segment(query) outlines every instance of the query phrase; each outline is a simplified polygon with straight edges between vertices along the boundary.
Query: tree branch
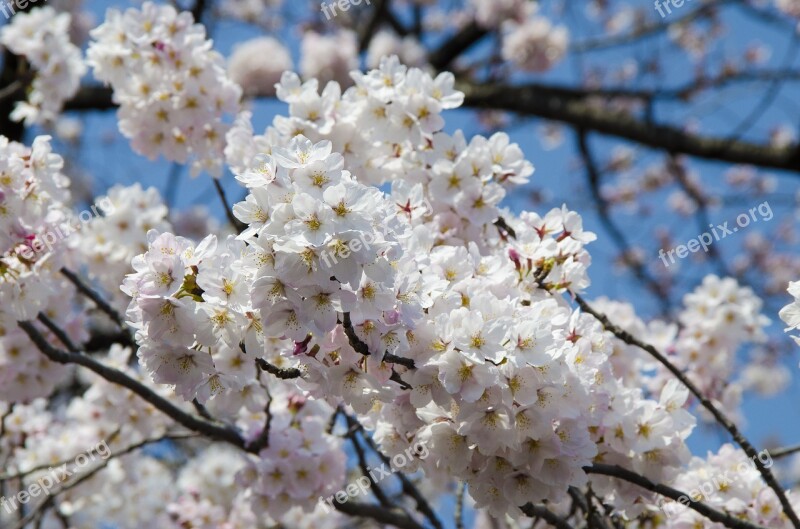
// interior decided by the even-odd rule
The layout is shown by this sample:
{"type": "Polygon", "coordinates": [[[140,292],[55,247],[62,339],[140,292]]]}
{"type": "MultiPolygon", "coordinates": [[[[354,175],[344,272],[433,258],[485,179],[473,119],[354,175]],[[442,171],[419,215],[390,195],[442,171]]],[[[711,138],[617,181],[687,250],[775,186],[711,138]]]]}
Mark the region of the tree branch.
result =
{"type": "Polygon", "coordinates": [[[277,378],[285,380],[297,378],[302,378],[303,374],[301,370],[297,368],[280,368],[272,364],[261,358],[256,358],[256,365],[262,370],[269,373],[277,378]]]}
{"type": "Polygon", "coordinates": [[[626,331],[610,322],[607,316],[595,310],[578,294],[573,294],[575,299],[581,310],[592,315],[603,324],[604,328],[626,344],[635,346],[647,352],[668,369],[674,376],[680,380],[699,401],[703,407],[711,413],[715,420],[727,430],[735,441],[756,464],[764,480],[776,494],[786,515],[791,521],[795,529],[800,529],[800,522],[782,487],[775,478],[770,469],[765,466],[758,457],[758,453],[749,441],[743,436],[734,423],[707,398],[692,381],[653,346],[638,339],[626,331]]]}
{"type": "Polygon", "coordinates": [[[107,315],[122,329],[127,330],[128,328],[124,321],[123,317],[98,293],[90,287],[84,283],[78,275],[64,266],[60,271],[77,289],[83,295],[95,303],[99,309],[107,315]]]}
{"type": "MultiPolygon", "coordinates": [[[[394,474],[401,482],[403,492],[416,501],[418,511],[426,517],[436,529],[442,529],[442,524],[428,502],[415,485],[400,471],[394,474]]],[[[356,417],[343,413],[349,427],[361,431],[365,441],[370,447],[381,459],[385,465],[391,466],[390,460],[380,451],[372,438],[368,436],[363,426],[356,417]]]]}
{"type": "Polygon", "coordinates": [[[430,53],[428,57],[428,62],[437,70],[446,70],[457,57],[478,41],[488,34],[487,30],[481,27],[473,21],[447,40],[438,48],[430,53]]]}
{"type": "Polygon", "coordinates": [[[612,219],[608,202],[602,195],[600,188],[600,174],[589,147],[585,130],[579,129],[577,133],[577,139],[578,149],[584,161],[591,194],[597,204],[598,214],[602,223],[622,254],[624,261],[632,270],[636,278],[640,281],[652,292],[659,303],[664,314],[669,314],[670,300],[669,290],[652,276],[634,253],[627,238],[623,232],[612,219]]]}
{"type": "Polygon", "coordinates": [[[125,387],[186,428],[200,433],[212,439],[229,443],[240,448],[245,448],[244,439],[235,430],[214,425],[182,410],[174,404],[160,396],[147,386],[116,369],[107,366],[82,353],[68,352],[54,348],[29,321],[22,321],[17,323],[40,351],[52,361],[63,364],[75,364],[89,369],[109,382],[125,387]]]}
{"type": "Polygon", "coordinates": [[[720,523],[731,529],[768,529],[763,527],[716,510],[701,502],[693,500],[689,495],[671,487],[653,482],[645,477],[616,465],[596,464],[588,467],[582,467],[587,474],[594,474],[615,477],[636,485],[648,490],[677,501],[686,497],[687,506],[714,522],[720,523]]]}
{"type": "Polygon", "coordinates": [[[672,126],[653,124],[635,117],[625,112],[599,108],[577,91],[534,84],[515,86],[500,84],[477,85],[461,81],[456,87],[465,93],[465,107],[505,110],[561,122],[583,129],[621,138],[653,148],[731,163],[749,164],[800,173],[800,148],[797,144],[789,147],[777,147],[723,138],[700,136],[672,126]]]}
{"type": "Polygon", "coordinates": [[[574,529],[574,527],[565,520],[545,507],[540,505],[536,505],[529,503],[520,507],[520,508],[525,515],[532,518],[537,517],[542,519],[556,529],[574,529]]]}
{"type": "Polygon", "coordinates": [[[333,504],[336,509],[341,512],[353,516],[367,518],[374,520],[381,523],[392,525],[400,529],[426,529],[420,524],[408,515],[386,509],[380,506],[372,504],[358,503],[350,501],[342,504],[334,501],[333,504]]]}

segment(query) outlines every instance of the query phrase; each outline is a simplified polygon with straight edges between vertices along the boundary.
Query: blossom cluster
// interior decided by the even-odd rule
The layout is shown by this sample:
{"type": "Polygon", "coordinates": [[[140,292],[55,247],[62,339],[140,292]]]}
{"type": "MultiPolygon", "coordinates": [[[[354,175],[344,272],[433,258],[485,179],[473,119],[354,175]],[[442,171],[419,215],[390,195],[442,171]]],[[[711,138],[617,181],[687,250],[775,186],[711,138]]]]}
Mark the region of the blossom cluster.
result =
{"type": "MultiPolygon", "coordinates": [[[[742,287],[732,278],[719,278],[713,274],[705,277],[699,286],[684,297],[684,306],[678,315],[679,325],[656,319],[645,324],[634,314],[632,305],[602,300],[595,301],[595,307],[605,313],[624,330],[654,346],[675,366],[686,373],[702,394],[714,402],[730,416],[739,416],[742,393],[748,389],[756,389],[787,382],[788,373],[781,365],[766,365],[756,354],[744,367],[737,361],[738,353],[747,345],[759,345],[765,341],[764,329],[770,322],[762,313],[762,302],[749,287],[742,287]]],[[[613,338],[614,352],[611,358],[615,375],[630,384],[644,384],[648,391],[658,393],[674,376],[663,366],[637,347],[613,338]]],[[[700,416],[712,420],[704,411],[700,409],[700,416]]]]}
{"type": "MultiPolygon", "coordinates": [[[[698,501],[743,520],[772,529],[787,529],[793,526],[790,521],[783,513],[783,509],[774,491],[764,485],[761,475],[756,467],[757,463],[769,468],[773,462],[766,450],[758,454],[759,462],[749,459],[743,451],[729,444],[725,444],[715,453],[709,453],[706,458],[693,457],[688,467],[670,485],[680,490],[693,495],[692,499],[698,501]]],[[[707,527],[709,523],[702,515],[686,507],[685,503],[666,502],[660,505],[666,516],[658,515],[662,523],[658,526],[668,529],[677,529],[687,527],[707,527]]],[[[790,496],[790,501],[795,509],[800,508],[800,501],[790,496]]]]}
{"type": "MultiPolygon", "coordinates": [[[[793,302],[782,308],[779,314],[780,317],[787,325],[786,331],[793,331],[800,328],[800,281],[794,281],[789,284],[788,291],[793,298],[793,302]]],[[[795,335],[791,337],[800,345],[800,337],[795,335]]]]}
{"type": "Polygon", "coordinates": [[[0,43],[14,54],[25,58],[33,70],[33,79],[25,101],[18,102],[10,118],[28,125],[54,121],[60,113],[65,101],[74,96],[79,87],[81,78],[86,72],[80,49],[70,41],[71,14],[67,13],[58,13],[50,5],[14,16],[10,23],[0,30],[0,43]]]}
{"type": "MultiPolygon", "coordinates": [[[[558,294],[585,289],[590,260],[584,246],[596,237],[583,229],[579,215],[564,208],[516,217],[497,206],[507,190],[526,182],[534,168],[504,133],[465,141],[463,133],[444,134],[441,110],[458,106],[464,96],[452,89],[453,77],[445,74],[435,78],[388,57],[375,71],[351,74],[356,85],[344,92],[332,81],[319,93],[317,83],[286,73],[277,88],[277,97],[289,103],[290,118],[279,117],[263,136],[254,135],[247,115],[241,115],[228,136],[227,160],[250,193],[232,211],[247,227],[221,244],[212,235],[197,244],[169,233],[150,232],[148,252],[133,259],[136,272],[125,279],[124,290],[132,299],[127,315],[137,328],[140,361],[157,383],[172,384],[183,398],[207,403],[216,412],[264,409],[265,391],[253,381],[259,361],[297,369],[306,398],[348,404],[372,430],[387,456],[406,451],[418,441],[431,449],[429,458],[416,458],[402,470],[451,475],[466,481],[477,504],[495,514],[514,513],[527,501],[562,500],[568,487],[588,482],[582,468],[596,458],[628,462],[653,479],[665,478],[689,457],[683,442],[693,425],[682,409],[689,392],[670,384],[652,401],[638,387],[619,389],[608,361],[612,344],[595,318],[571,310],[558,294]],[[319,258],[323,251],[338,257],[332,266],[319,258]],[[374,187],[392,181],[385,194],[374,187]],[[353,239],[373,241],[354,248],[353,239]]],[[[274,473],[308,479],[315,459],[293,458],[287,468],[275,469],[271,452],[248,471],[250,487],[269,502],[268,512],[285,512],[280,495],[295,499],[290,484],[272,482],[274,473]]]]}
{"type": "Polygon", "coordinates": [[[71,256],[62,238],[46,249],[36,235],[47,232],[61,232],[68,220],[69,181],[61,172],[63,159],[52,152],[48,136],[36,137],[31,148],[0,136],[0,296],[3,300],[0,314],[0,400],[27,400],[49,394],[56,385],[63,381],[68,371],[66,367],[49,361],[33,349],[29,339],[15,323],[19,320],[35,319],[41,311],[64,327],[73,340],[85,336],[84,318],[70,306],[72,290],[66,279],[59,274],[60,268],[70,263],[71,256]]]}
{"type": "Polygon", "coordinates": [[[129,139],[134,150],[152,159],[160,155],[171,161],[185,163],[191,158],[193,172],[204,170],[219,177],[222,169],[220,161],[228,126],[223,120],[225,114],[233,114],[238,110],[241,88],[227,77],[222,56],[211,48],[211,41],[207,39],[204,26],[193,23],[192,15],[187,12],[178,13],[172,6],[145,2],[140,9],[128,9],[123,13],[109,9],[105,22],[90,32],[93,40],[87,52],[87,60],[97,79],[112,85],[114,102],[120,105],[118,112],[120,132],[129,139]]]}
{"type": "Polygon", "coordinates": [[[113,305],[123,312],[130,300],[118,289],[125,275],[131,272],[131,259],[147,249],[147,233],[151,230],[166,231],[173,227],[167,220],[167,208],[162,202],[158,192],[155,188],[144,189],[137,183],[131,186],[113,186],[99,200],[114,206],[110,211],[87,225],[80,237],[75,238],[77,249],[86,265],[88,276],[100,286],[110,299],[113,305]]]}
{"type": "MultiPolygon", "coordinates": [[[[80,257],[87,277],[109,294],[135,332],[135,347],[114,344],[101,360],[167,399],[241,433],[247,452],[191,439],[174,490],[165,457],[114,457],[106,471],[60,496],[58,508],[76,528],[104,525],[242,529],[270,523],[298,527],[328,527],[339,519],[322,515],[317,501],[342,487],[347,457],[332,420],[342,412],[356,417],[388,458],[427,448],[397,471],[424,473],[441,490],[454,480],[466,482],[475,507],[499,518],[520,516],[525,503],[567,504],[569,488],[587,486],[629,520],[658,507],[640,488],[583,472],[591,463],[619,464],[655,481],[690,489],[709,467],[733,460],[732,448],[691,463],[686,441],[695,426],[688,390],[640,351],[616,339],[595,316],[573,308],[567,299],[590,286],[588,245],[597,238],[568,207],[516,215],[500,205],[507,194],[527,183],[535,169],[506,133],[466,138],[463,132],[444,133],[443,111],[459,107],[464,99],[451,73],[427,74],[423,50],[414,39],[378,34],[368,52],[371,71],[356,72],[358,52],[355,33],[306,34],[300,69],[307,81],[288,71],[292,59],[277,40],[259,39],[236,51],[227,74],[203,28],[187,14],[147,2],[139,9],[109,12],[87,54],[98,78],[112,85],[122,130],[137,151],[220,173],[226,163],[248,194],[231,209],[244,228],[228,235],[193,216],[171,219],[155,188],[113,187],[106,198],[115,208],[73,238],[29,260],[16,251],[42,229],[55,229],[66,215],[68,182],[45,137],[30,148],[0,140],[0,294],[14,302],[0,308],[0,412],[10,426],[0,448],[14,454],[8,470],[21,472],[68,457],[103,438],[116,449],[173,434],[177,427],[150,403],[95,375],[72,378],[84,391],[53,413],[37,398],[51,393],[72,371],[44,360],[15,322],[45,312],[77,343],[86,343],[88,319],[76,314],[72,289],[57,272],[80,257]],[[289,109],[261,134],[255,134],[248,112],[240,112],[231,127],[223,119],[239,110],[240,81],[247,95],[275,94],[289,109]],[[104,498],[103,491],[124,481],[138,497],[136,504],[104,498]],[[266,52],[277,59],[267,66],[253,59],[266,52]],[[12,399],[30,403],[12,411],[3,401],[12,399]]],[[[710,276],[685,299],[678,325],[638,319],[631,306],[603,299],[592,303],[625,330],[655,345],[711,399],[735,413],[744,383],[732,383],[736,354],[744,344],[764,341],[760,299],[733,280],[710,276]]],[[[496,28],[506,18],[501,55],[523,69],[538,72],[552,68],[566,51],[567,35],[522,1],[474,1],[474,18],[482,28],[496,28]]],[[[738,491],[727,491],[718,508],[751,514],[772,528],[780,510],[773,496],[756,491],[755,472],[738,491]]],[[[797,282],[789,288],[797,302],[780,312],[791,328],[800,326],[797,282]]],[[[674,527],[698,521],[687,510],[674,527]]],[[[43,527],[56,525],[48,514],[43,527]]]]}

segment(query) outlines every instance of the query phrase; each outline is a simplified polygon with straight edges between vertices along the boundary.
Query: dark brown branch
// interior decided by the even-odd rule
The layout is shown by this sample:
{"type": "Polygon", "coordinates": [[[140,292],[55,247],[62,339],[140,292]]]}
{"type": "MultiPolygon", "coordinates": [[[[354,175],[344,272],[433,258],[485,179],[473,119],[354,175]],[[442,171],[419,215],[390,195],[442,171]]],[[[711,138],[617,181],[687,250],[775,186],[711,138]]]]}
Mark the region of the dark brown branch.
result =
{"type": "Polygon", "coordinates": [[[616,224],[612,218],[608,202],[602,194],[600,187],[600,174],[589,147],[585,130],[577,130],[577,137],[578,149],[584,161],[590,190],[596,204],[600,220],[621,253],[624,261],[632,270],[636,278],[640,281],[654,294],[655,298],[660,304],[663,313],[668,315],[670,304],[670,298],[668,289],[651,275],[647,269],[634,253],[628,240],[624,233],[616,224]]]}
{"type": "Polygon", "coordinates": [[[749,522],[716,510],[701,502],[693,500],[689,495],[671,487],[653,482],[645,477],[616,465],[597,464],[583,468],[587,474],[603,475],[618,478],[675,501],[683,500],[681,503],[694,510],[711,521],[720,523],[731,529],[767,529],[762,526],[749,522]]]}
{"type": "Polygon", "coordinates": [[[297,368],[280,368],[272,364],[261,358],[256,358],[256,365],[262,370],[269,373],[277,378],[285,380],[298,378],[302,378],[303,374],[301,370],[297,368]]]}
{"type": "Polygon", "coordinates": [[[75,96],[64,104],[64,111],[108,110],[117,108],[117,104],[113,100],[111,88],[100,85],[83,85],[75,96]]]}
{"type": "Polygon", "coordinates": [[[441,46],[429,54],[428,59],[429,63],[437,70],[446,70],[457,57],[488,34],[487,30],[481,27],[475,22],[471,22],[457,33],[444,42],[441,46]]]}
{"type": "Polygon", "coordinates": [[[460,82],[456,88],[465,92],[465,107],[487,108],[511,111],[569,124],[578,128],[616,137],[657,149],[731,163],[738,163],[796,172],[800,172],[800,147],[796,146],[778,147],[741,141],[731,142],[725,138],[700,136],[672,126],[653,124],[635,117],[628,113],[600,108],[574,91],[534,84],[517,86],[498,84],[478,85],[460,82]]]}
{"type": "Polygon", "coordinates": [[[361,503],[351,501],[341,504],[334,500],[333,505],[337,510],[347,515],[371,519],[380,523],[392,525],[400,529],[424,529],[426,528],[406,514],[386,509],[378,505],[361,503]]]}
{"type": "Polygon", "coordinates": [[[780,458],[800,452],[800,444],[792,446],[785,447],[770,451],[770,457],[774,459],[780,458]]]}
{"type": "MultiPolygon", "coordinates": [[[[436,529],[442,529],[442,524],[428,502],[415,485],[402,473],[402,472],[398,472],[394,474],[401,482],[403,492],[415,500],[418,511],[424,515],[436,529]]],[[[363,426],[356,417],[343,413],[347,421],[348,427],[362,432],[364,440],[370,447],[381,459],[385,465],[391,466],[390,459],[380,451],[375,442],[367,433],[363,426]]]]}
{"type": "Polygon", "coordinates": [[[366,51],[375,33],[380,26],[381,22],[387,15],[389,8],[389,0],[377,0],[374,7],[370,10],[368,22],[363,26],[363,30],[359,36],[359,52],[362,53],[366,51]]]}
{"type": "Polygon", "coordinates": [[[123,317],[97,292],[83,282],[77,274],[65,267],[59,270],[77,289],[80,293],[95,303],[99,309],[107,315],[121,328],[127,330],[128,328],[125,323],[123,317]]]}
{"type": "Polygon", "coordinates": [[[186,428],[200,433],[211,439],[226,442],[243,449],[245,445],[243,438],[235,430],[215,425],[187,413],[171,402],[165,399],[143,384],[118,370],[107,366],[82,353],[74,352],[68,352],[54,348],[41,334],[30,321],[22,321],[17,323],[44,355],[48,357],[51,361],[63,364],[75,364],[87,368],[106,380],[112,383],[125,387],[186,428]]]}
{"type": "Polygon", "coordinates": [[[371,484],[370,489],[375,497],[382,506],[390,509],[395,507],[386,495],[375,478],[370,473],[366,455],[363,448],[359,442],[357,436],[358,430],[351,429],[347,435],[351,441],[357,456],[357,457],[362,474],[367,477],[371,484]]]}
{"type": "Polygon", "coordinates": [[[223,206],[227,218],[231,225],[240,233],[246,228],[246,225],[234,216],[232,210],[227,201],[226,194],[222,187],[219,179],[212,177],[213,183],[218,196],[223,206]]]}
{"type": "Polygon", "coordinates": [[[259,453],[264,449],[269,447],[270,435],[272,419],[272,414],[271,410],[272,398],[266,386],[264,388],[267,392],[267,403],[264,410],[266,416],[264,428],[256,439],[247,446],[248,450],[254,453],[259,453]]]}
{"type": "Polygon", "coordinates": [[[68,350],[78,350],[78,348],[72,341],[63,329],[59,327],[43,313],[40,312],[36,318],[49,329],[68,350]]]}
{"type": "Polygon", "coordinates": [[[590,529],[609,529],[602,517],[594,509],[593,505],[588,497],[584,497],[583,493],[575,487],[570,487],[568,492],[573,500],[575,506],[585,513],[590,529]]]}
{"type": "Polygon", "coordinates": [[[542,505],[536,505],[529,503],[520,508],[525,515],[532,518],[537,517],[545,521],[552,527],[556,529],[574,529],[574,527],[565,520],[542,505]]]}
{"type": "MultiPolygon", "coordinates": [[[[371,356],[371,353],[366,343],[361,340],[356,333],[352,323],[350,313],[344,312],[341,319],[343,328],[351,346],[356,352],[364,356],[371,356]]],[[[402,365],[410,369],[415,369],[415,365],[413,359],[406,358],[395,355],[387,351],[384,354],[382,362],[402,365]]]]}

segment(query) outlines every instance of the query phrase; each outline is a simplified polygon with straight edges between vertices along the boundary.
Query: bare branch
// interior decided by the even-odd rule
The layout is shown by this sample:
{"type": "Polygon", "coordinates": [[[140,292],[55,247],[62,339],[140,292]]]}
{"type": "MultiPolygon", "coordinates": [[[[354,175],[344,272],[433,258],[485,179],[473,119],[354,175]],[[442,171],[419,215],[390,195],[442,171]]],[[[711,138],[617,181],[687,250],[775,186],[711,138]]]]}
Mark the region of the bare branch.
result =
{"type": "Polygon", "coordinates": [[[285,380],[297,378],[302,378],[303,374],[301,370],[296,368],[280,368],[272,364],[261,358],[257,358],[256,363],[259,368],[281,379],[285,380]]]}
{"type": "Polygon", "coordinates": [[[230,206],[227,201],[226,194],[220,183],[220,179],[212,177],[213,183],[218,196],[223,206],[227,218],[231,225],[240,233],[246,228],[246,225],[234,216],[230,206]]]}
{"type": "Polygon", "coordinates": [[[454,60],[461,54],[488,34],[487,30],[481,27],[475,22],[471,22],[457,33],[444,42],[440,47],[429,54],[428,59],[429,63],[437,70],[446,70],[454,60]]]}
{"type": "Polygon", "coordinates": [[[599,108],[586,98],[573,91],[533,84],[516,86],[497,84],[479,85],[461,82],[456,87],[465,92],[465,107],[486,108],[511,111],[569,124],[585,130],[591,130],[657,149],[731,163],[747,164],[800,173],[800,146],[779,147],[698,135],[672,126],[654,124],[625,112],[599,108]]]}
{"type": "Polygon", "coordinates": [[[654,295],[656,300],[660,303],[663,314],[669,313],[670,301],[669,290],[651,275],[647,269],[635,255],[627,238],[623,232],[616,224],[611,217],[609,203],[602,195],[600,188],[600,174],[589,147],[585,131],[581,128],[577,133],[578,149],[583,158],[591,193],[597,205],[598,212],[601,222],[617,246],[626,264],[630,267],[634,274],[654,295]]]}
{"type": "Polygon", "coordinates": [[[781,458],[800,452],[800,444],[792,446],[785,447],[770,451],[770,456],[774,459],[781,458]]]}
{"type": "Polygon", "coordinates": [[[540,505],[536,505],[529,503],[520,508],[525,515],[532,518],[537,517],[543,519],[551,526],[557,529],[574,529],[574,527],[565,520],[545,507],[540,505]]]}
{"type": "Polygon", "coordinates": [[[358,517],[368,518],[381,523],[392,525],[400,529],[425,529],[425,527],[406,514],[386,509],[378,505],[370,504],[358,503],[350,501],[342,504],[334,501],[333,504],[336,509],[345,514],[358,517]]]}
{"type": "Polygon", "coordinates": [[[83,295],[95,303],[99,309],[107,315],[122,329],[129,330],[123,318],[100,294],[90,287],[74,272],[63,266],[60,271],[77,289],[83,295]]]}

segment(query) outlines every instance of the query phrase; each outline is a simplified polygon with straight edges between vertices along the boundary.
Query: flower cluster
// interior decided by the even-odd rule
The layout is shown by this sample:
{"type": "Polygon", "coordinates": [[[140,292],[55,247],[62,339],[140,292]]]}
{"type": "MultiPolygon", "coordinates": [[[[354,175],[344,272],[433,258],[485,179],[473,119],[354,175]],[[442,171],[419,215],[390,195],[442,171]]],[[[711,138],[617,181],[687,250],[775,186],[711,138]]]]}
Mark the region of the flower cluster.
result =
{"type": "Polygon", "coordinates": [[[106,195],[97,199],[114,206],[102,217],[96,218],[86,226],[77,240],[78,250],[84,258],[89,276],[101,286],[119,310],[124,310],[130,300],[118,290],[126,274],[131,272],[131,261],[133,257],[147,250],[147,234],[150,230],[167,231],[172,227],[167,221],[167,210],[155,188],[144,189],[137,183],[131,186],[115,186],[109,189],[106,195]]]}
{"type": "Polygon", "coordinates": [[[36,137],[30,148],[0,136],[0,297],[4,301],[0,311],[0,400],[24,401],[47,394],[64,379],[68,370],[64,366],[52,363],[36,352],[26,335],[15,325],[18,320],[34,319],[42,311],[64,327],[73,340],[85,336],[86,332],[82,327],[84,319],[70,306],[72,290],[66,279],[58,271],[71,261],[62,238],[55,235],[63,232],[68,219],[69,181],[60,171],[63,165],[62,157],[52,153],[48,136],[36,137]]]}
{"type": "Polygon", "coordinates": [[[305,32],[301,45],[301,55],[300,70],[306,79],[316,79],[323,84],[329,81],[335,81],[344,86],[351,84],[349,76],[350,71],[358,67],[358,51],[357,36],[353,31],[341,30],[331,35],[324,35],[311,31],[305,32]]]}
{"type": "MultiPolygon", "coordinates": [[[[168,233],[150,232],[148,252],[133,259],[136,272],[125,279],[124,291],[133,297],[127,314],[138,328],[139,359],[157,383],[172,384],[183,398],[207,401],[216,414],[246,409],[259,414],[269,396],[253,381],[259,361],[298,369],[305,397],[349,406],[374,428],[382,450],[392,456],[420,442],[430,448],[429,458],[416,458],[402,469],[440,473],[466,480],[477,503],[494,514],[515,513],[527,501],[562,500],[568,487],[587,483],[582,468],[596,458],[631,462],[652,479],[663,479],[688,458],[684,442],[693,425],[682,410],[688,392],[668,385],[654,402],[635,387],[620,390],[608,361],[612,343],[594,317],[571,311],[557,294],[586,288],[589,258],[584,246],[596,236],[583,230],[581,217],[565,208],[518,218],[497,208],[507,189],[526,182],[533,169],[505,133],[466,142],[462,134],[442,134],[441,110],[459,105],[463,96],[452,89],[452,75],[433,78],[390,57],[372,72],[352,74],[356,86],[343,94],[334,82],[318,93],[316,80],[302,84],[294,74],[285,74],[276,93],[289,103],[291,118],[278,118],[264,136],[255,136],[244,114],[228,136],[227,158],[250,194],[232,210],[247,228],[221,245],[211,235],[198,244],[168,233]],[[373,187],[395,178],[388,196],[373,187]]],[[[300,492],[274,477],[293,472],[305,488],[317,491],[322,484],[311,478],[317,459],[297,458],[309,467],[274,468],[273,451],[248,470],[248,488],[269,513],[282,515],[300,492]]],[[[299,443],[271,439],[268,451],[299,443]]]]}
{"type": "MultiPolygon", "coordinates": [[[[789,294],[794,298],[793,302],[782,308],[779,314],[780,317],[787,325],[786,331],[793,331],[800,328],[800,281],[790,282],[788,289],[789,294]]],[[[800,345],[800,337],[796,336],[791,337],[800,345]]]]}
{"type": "MultiPolygon", "coordinates": [[[[260,451],[257,457],[248,458],[247,464],[237,475],[236,482],[246,493],[251,508],[258,518],[268,515],[277,520],[282,520],[294,506],[307,513],[313,512],[318,505],[319,498],[330,495],[339,489],[344,480],[346,458],[341,446],[341,440],[326,431],[333,409],[323,401],[307,399],[297,388],[288,383],[270,384],[270,409],[281,410],[271,416],[269,423],[269,441],[267,447],[260,451]]],[[[252,438],[262,435],[264,427],[264,413],[252,416],[245,425],[252,438]]]]}
{"type": "Polygon", "coordinates": [[[288,50],[277,40],[271,37],[262,37],[249,40],[235,47],[228,61],[228,72],[231,79],[242,87],[244,95],[251,97],[260,96],[275,96],[275,85],[279,82],[283,72],[292,69],[292,60],[288,50]],[[270,60],[264,60],[266,56],[270,60]]]}
{"type": "Polygon", "coordinates": [[[502,55],[504,59],[511,62],[523,70],[533,72],[543,72],[550,69],[563,58],[566,53],[569,39],[567,29],[562,26],[553,26],[549,20],[540,16],[534,16],[519,24],[514,25],[512,30],[504,36],[503,41],[502,55]]]}
{"type": "Polygon", "coordinates": [[[16,55],[24,57],[34,71],[32,84],[27,96],[27,101],[19,102],[10,116],[12,120],[23,121],[28,125],[54,121],[59,114],[65,101],[71,98],[78,90],[81,77],[86,73],[86,66],[83,62],[80,49],[71,42],[69,33],[72,16],[68,13],[57,13],[50,5],[14,16],[9,25],[0,30],[0,43],[16,55]]]}
{"type": "MultiPolygon", "coordinates": [[[[729,444],[724,444],[717,453],[709,453],[706,458],[694,457],[686,470],[681,473],[670,485],[690,495],[694,501],[700,501],[713,508],[754,524],[772,529],[788,529],[793,526],[790,521],[783,513],[782,507],[774,491],[765,486],[756,465],[760,464],[771,468],[773,462],[767,451],[763,451],[758,454],[758,461],[748,458],[744,452],[729,444]]],[[[668,502],[659,504],[663,512],[659,517],[663,523],[658,526],[667,529],[679,529],[689,527],[711,527],[710,523],[700,514],[690,509],[684,503],[668,502]]],[[[800,508],[800,502],[790,496],[790,501],[795,509],[800,508]]]]}
{"type": "Polygon", "coordinates": [[[118,113],[120,131],[129,138],[135,151],[151,158],[161,155],[170,160],[185,164],[191,158],[193,173],[204,169],[216,176],[221,174],[221,160],[228,125],[222,121],[224,116],[238,111],[241,88],[227,78],[222,56],[211,48],[211,41],[206,38],[204,25],[195,24],[189,12],[178,13],[171,5],[160,6],[146,1],[140,10],[131,8],[122,13],[113,9],[108,11],[106,21],[90,33],[94,40],[89,46],[87,57],[96,78],[112,85],[114,101],[120,105],[118,113]]]}
{"type": "MultiPolygon", "coordinates": [[[[604,301],[596,305],[622,328],[662,351],[672,364],[684,371],[703,394],[732,416],[737,416],[743,391],[752,387],[758,388],[758,378],[770,375],[773,384],[785,376],[780,366],[770,366],[760,363],[756,356],[742,369],[737,360],[737,353],[747,344],[759,344],[765,340],[764,329],[770,320],[761,314],[762,301],[747,287],[740,287],[734,279],[708,275],[698,287],[684,297],[684,309],[677,315],[681,326],[655,319],[646,325],[635,316],[630,305],[604,301]],[[741,371],[743,376],[738,379],[734,376],[741,371]]],[[[643,384],[651,393],[658,393],[674,377],[663,365],[659,364],[636,347],[628,345],[614,338],[615,353],[612,357],[616,375],[633,384],[643,384]]],[[[702,416],[711,419],[700,410],[702,416]]]]}

